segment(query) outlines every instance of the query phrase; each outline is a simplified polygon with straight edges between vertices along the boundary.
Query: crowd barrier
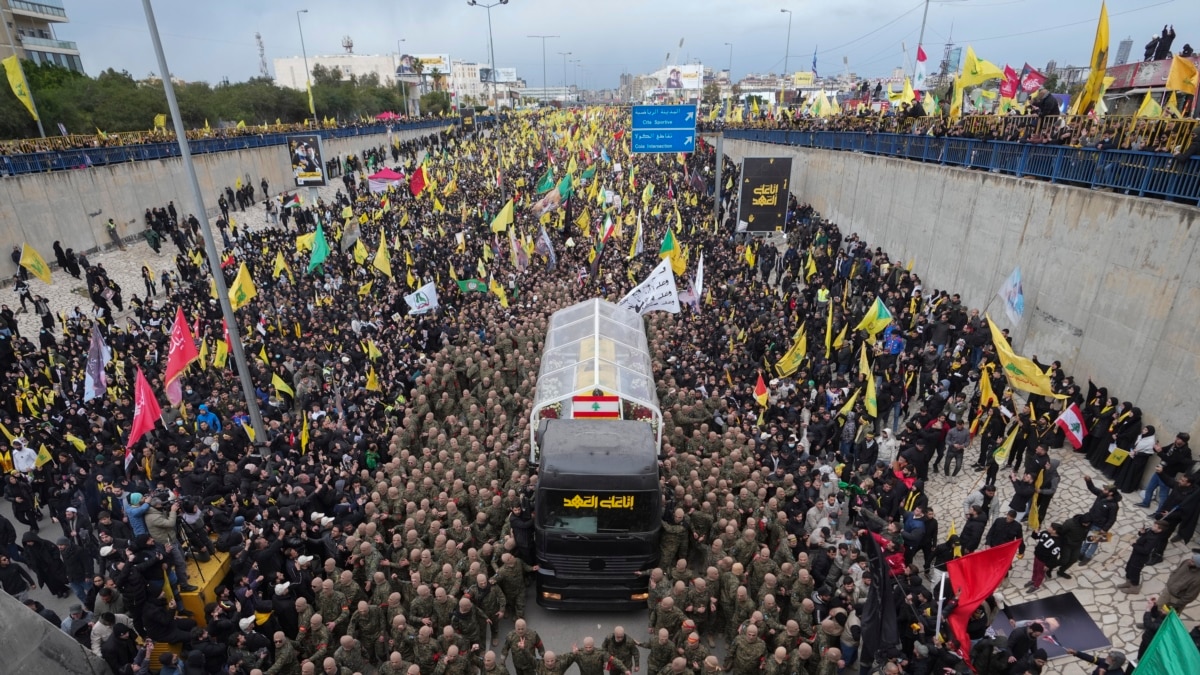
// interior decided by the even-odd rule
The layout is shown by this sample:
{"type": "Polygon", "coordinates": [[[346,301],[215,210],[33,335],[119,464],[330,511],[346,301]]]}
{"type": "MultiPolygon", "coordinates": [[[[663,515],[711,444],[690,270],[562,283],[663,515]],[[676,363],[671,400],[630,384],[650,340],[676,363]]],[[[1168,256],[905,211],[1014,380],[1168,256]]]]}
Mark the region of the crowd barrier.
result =
{"type": "MultiPolygon", "coordinates": [[[[172,138],[161,142],[66,149],[44,152],[16,154],[0,154],[0,174],[15,175],[68,170],[128,162],[157,160],[178,157],[180,153],[178,144],[172,138]]],[[[393,132],[423,129],[444,128],[458,123],[458,118],[440,118],[401,123],[368,125],[329,129],[313,129],[189,140],[191,154],[201,154],[251,149],[285,144],[288,136],[300,133],[315,133],[324,138],[347,138],[387,133],[389,126],[393,132]]],[[[476,120],[482,124],[488,120],[481,117],[476,120]]]]}
{"type": "Polygon", "coordinates": [[[858,152],[1045,180],[1054,183],[1109,190],[1125,194],[1159,198],[1193,204],[1200,202],[1200,157],[1194,157],[1177,168],[1170,154],[1123,150],[1098,150],[1090,148],[903,134],[826,131],[800,131],[731,129],[724,131],[724,138],[829,150],[858,152]]]}

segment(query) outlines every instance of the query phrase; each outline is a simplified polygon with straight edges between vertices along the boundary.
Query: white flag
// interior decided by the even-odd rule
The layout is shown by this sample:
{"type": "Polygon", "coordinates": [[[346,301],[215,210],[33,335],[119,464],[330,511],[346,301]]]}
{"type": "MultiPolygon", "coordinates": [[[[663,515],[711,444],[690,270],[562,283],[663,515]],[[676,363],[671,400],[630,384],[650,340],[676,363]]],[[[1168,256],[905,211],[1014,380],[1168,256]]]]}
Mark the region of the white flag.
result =
{"type": "Polygon", "coordinates": [[[1003,301],[1006,314],[1012,324],[1018,324],[1023,316],[1024,310],[1024,301],[1020,267],[1018,265],[1005,281],[997,293],[998,297],[1003,301]]]}
{"type": "Polygon", "coordinates": [[[664,258],[643,282],[633,289],[620,301],[618,305],[642,315],[652,311],[665,311],[677,314],[680,310],[680,303],[673,272],[670,263],[670,258],[664,258]]]}
{"type": "Polygon", "coordinates": [[[411,294],[405,296],[405,300],[410,308],[408,315],[422,314],[438,307],[439,303],[438,295],[434,283],[430,282],[419,288],[411,294]]]}
{"type": "Polygon", "coordinates": [[[693,283],[694,290],[697,298],[703,298],[704,267],[704,257],[702,252],[699,259],[693,283]]]}

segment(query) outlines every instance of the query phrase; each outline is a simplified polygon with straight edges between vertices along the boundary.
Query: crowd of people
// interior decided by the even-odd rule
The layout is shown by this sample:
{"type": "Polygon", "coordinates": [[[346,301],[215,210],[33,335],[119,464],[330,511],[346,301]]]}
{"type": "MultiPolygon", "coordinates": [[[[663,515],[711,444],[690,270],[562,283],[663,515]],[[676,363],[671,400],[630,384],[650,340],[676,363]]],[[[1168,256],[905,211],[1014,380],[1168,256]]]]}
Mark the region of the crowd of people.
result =
{"type": "MultiPolygon", "coordinates": [[[[687,156],[631,156],[620,110],[581,109],[506,116],[494,137],[446,130],[405,146],[365,148],[323,199],[294,208],[280,225],[225,230],[223,260],[208,261],[191,218],[180,219],[173,205],[147,212],[147,227],[177,246],[178,283],[113,312],[97,264],[93,312],[65,321],[40,343],[0,327],[4,493],[21,528],[0,517],[0,585],[124,674],[145,670],[154,642],[175,646],[160,659],[168,673],[562,674],[574,664],[582,675],[646,670],[654,675],[898,673],[968,672],[965,658],[994,675],[1037,675],[1046,665],[1039,623],[1015,628],[1006,639],[989,632],[999,604],[986,602],[969,624],[970,649],[940,627],[932,580],[955,555],[1019,540],[1033,546],[1037,578],[1119,551],[1102,543],[1151,453],[1165,458],[1145,496],[1160,518],[1131,548],[1126,591],[1137,592],[1139,564],[1181,564],[1153,611],[1184,608],[1200,594],[1200,569],[1186,551],[1200,506],[1186,434],[1161,447],[1136,407],[1048,365],[1058,400],[1008,389],[983,317],[952,292],[925,287],[916,273],[790,196],[786,240],[778,246],[733,233],[730,192],[716,197],[715,160],[736,185],[737,166],[702,142],[687,156]],[[529,418],[548,315],[590,296],[618,300],[654,268],[667,230],[683,246],[690,276],[703,255],[706,284],[680,312],[646,315],[662,417],[662,484],[666,503],[660,567],[649,571],[649,621],[565,644],[546,644],[523,616],[533,572],[529,418]],[[1065,443],[1052,418],[1071,402],[1083,407],[1091,433],[1081,451],[1100,458],[1116,446],[1138,454],[1081,515],[1055,509],[1056,473],[1065,443]],[[209,274],[232,280],[245,264],[257,294],[236,312],[267,437],[252,437],[209,274]],[[182,377],[181,403],[170,406],[163,395],[172,324],[181,308],[202,355],[182,377]],[[232,569],[201,616],[186,616],[180,596],[196,588],[187,557],[230,556],[232,569]],[[977,471],[987,478],[964,506],[966,524],[947,540],[929,494],[977,471]],[[162,402],[162,421],[127,451],[139,369],[162,402]],[[862,627],[877,567],[886,564],[898,611],[881,631],[862,627]],[[111,350],[104,395],[85,402],[93,326],[111,350]],[[362,163],[391,157],[393,165],[418,182],[371,193],[362,163]],[[409,316],[405,295],[432,281],[442,304],[432,312],[409,316]],[[791,373],[773,371],[801,331],[810,336],[805,363],[791,373]],[[894,317],[878,336],[855,328],[878,297],[894,317]],[[33,595],[40,588],[79,601],[61,618],[33,595]],[[877,382],[875,415],[856,393],[868,376],[877,382]],[[548,173],[562,204],[538,213],[548,173]],[[515,222],[497,233],[490,226],[511,197],[515,222]],[[333,249],[318,262],[317,227],[333,249]],[[764,406],[753,391],[763,373],[769,385],[764,406]],[[981,378],[999,400],[980,406],[981,378]],[[1041,527],[1028,532],[1021,521],[1040,514],[1041,527]],[[475,277],[493,292],[454,283],[475,277]],[[992,452],[1009,438],[1007,458],[992,452]]],[[[1116,673],[1127,660],[1116,653],[1097,657],[1116,673]]]]}

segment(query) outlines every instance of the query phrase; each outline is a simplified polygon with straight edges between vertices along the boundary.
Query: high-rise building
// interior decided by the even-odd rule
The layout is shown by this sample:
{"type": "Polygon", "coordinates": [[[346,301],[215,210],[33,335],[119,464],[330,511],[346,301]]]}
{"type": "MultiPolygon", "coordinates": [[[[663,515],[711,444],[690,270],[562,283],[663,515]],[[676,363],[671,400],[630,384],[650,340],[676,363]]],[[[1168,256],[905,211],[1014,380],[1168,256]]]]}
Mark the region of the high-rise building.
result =
{"type": "Polygon", "coordinates": [[[1133,41],[1131,37],[1127,37],[1119,43],[1119,46],[1114,65],[1122,65],[1128,63],[1130,53],[1132,49],[1133,41]]]}
{"type": "Polygon", "coordinates": [[[6,31],[0,31],[0,58],[5,58],[15,53],[22,58],[38,63],[51,63],[79,72],[84,72],[78,48],[75,42],[56,39],[54,25],[69,22],[62,0],[0,0],[0,18],[5,24],[6,31]]]}

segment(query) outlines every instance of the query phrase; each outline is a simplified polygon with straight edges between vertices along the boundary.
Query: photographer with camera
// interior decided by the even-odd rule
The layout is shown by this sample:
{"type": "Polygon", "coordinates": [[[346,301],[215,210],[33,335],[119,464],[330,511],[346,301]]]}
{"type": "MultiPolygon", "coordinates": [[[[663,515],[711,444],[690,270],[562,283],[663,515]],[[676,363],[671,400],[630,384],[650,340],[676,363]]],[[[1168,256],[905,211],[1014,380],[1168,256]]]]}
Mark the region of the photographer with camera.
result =
{"type": "Polygon", "coordinates": [[[168,506],[162,495],[155,495],[150,502],[150,507],[145,516],[146,525],[153,540],[162,547],[165,561],[174,568],[174,582],[179,592],[191,592],[199,589],[189,583],[187,565],[177,527],[180,503],[172,500],[168,506]]]}

